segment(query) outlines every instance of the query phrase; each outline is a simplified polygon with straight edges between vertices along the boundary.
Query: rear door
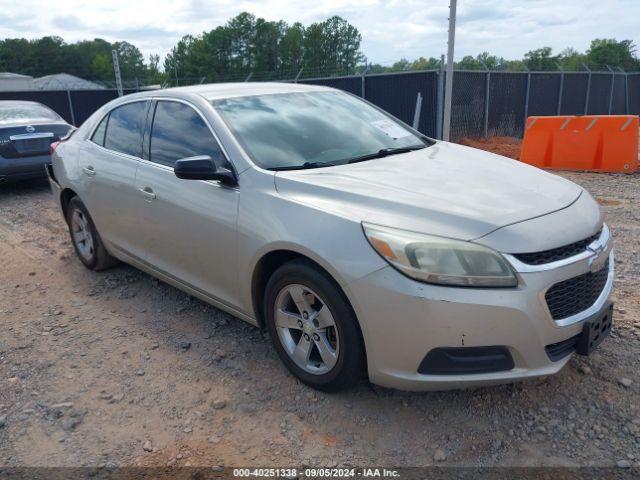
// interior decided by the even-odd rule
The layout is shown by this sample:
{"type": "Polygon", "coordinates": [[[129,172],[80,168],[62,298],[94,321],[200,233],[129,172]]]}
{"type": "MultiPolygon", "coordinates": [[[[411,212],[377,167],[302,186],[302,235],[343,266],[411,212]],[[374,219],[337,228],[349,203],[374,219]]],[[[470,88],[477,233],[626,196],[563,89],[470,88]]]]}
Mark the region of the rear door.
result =
{"type": "Polygon", "coordinates": [[[178,159],[199,155],[209,155],[221,166],[232,169],[205,118],[191,105],[182,101],[158,100],[152,107],[151,117],[152,121],[148,141],[145,145],[145,159],[140,164],[136,177],[140,209],[139,228],[146,236],[146,261],[161,272],[225,303],[236,304],[236,222],[239,197],[239,190],[214,181],[185,180],[175,177],[173,166],[178,159]]]}
{"type": "Polygon", "coordinates": [[[110,111],[100,122],[84,145],[79,157],[79,165],[81,173],[81,198],[87,207],[107,248],[120,251],[141,259],[144,254],[144,240],[139,228],[134,207],[140,196],[135,185],[135,176],[142,154],[143,132],[150,101],[135,101],[118,106],[110,111]]]}

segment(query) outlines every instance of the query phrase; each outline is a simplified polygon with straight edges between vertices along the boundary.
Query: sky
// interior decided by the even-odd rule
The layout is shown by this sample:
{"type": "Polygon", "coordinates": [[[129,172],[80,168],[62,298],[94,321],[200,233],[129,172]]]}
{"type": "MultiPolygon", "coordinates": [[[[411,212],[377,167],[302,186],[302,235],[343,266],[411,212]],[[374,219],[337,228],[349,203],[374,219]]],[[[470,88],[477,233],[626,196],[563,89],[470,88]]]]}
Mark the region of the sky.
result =
{"type": "MultiPolygon", "coordinates": [[[[141,49],[146,58],[151,54],[160,54],[162,58],[182,36],[211,30],[242,11],[247,11],[269,20],[298,21],[306,25],[336,15],[342,16],[359,29],[363,38],[361,49],[369,61],[388,65],[401,58],[437,57],[446,52],[448,0],[208,0],[107,0],[88,2],[72,0],[0,0],[0,38],[24,37],[35,38],[47,35],[57,35],[69,42],[100,37],[110,41],[126,40],[141,49]]],[[[455,59],[485,51],[510,59],[521,59],[526,51],[549,45],[556,53],[569,46],[584,52],[593,38],[631,39],[640,46],[640,0],[459,0],[455,59]]]]}

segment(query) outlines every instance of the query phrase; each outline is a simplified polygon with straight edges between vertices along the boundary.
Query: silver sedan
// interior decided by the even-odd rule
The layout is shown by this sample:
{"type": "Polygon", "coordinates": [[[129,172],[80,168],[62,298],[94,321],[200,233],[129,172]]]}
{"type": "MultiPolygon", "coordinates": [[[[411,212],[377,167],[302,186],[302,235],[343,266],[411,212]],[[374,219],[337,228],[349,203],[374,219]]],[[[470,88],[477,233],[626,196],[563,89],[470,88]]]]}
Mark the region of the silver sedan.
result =
{"type": "Polygon", "coordinates": [[[128,95],[103,106],[69,138],[56,144],[49,176],[80,260],[90,269],[101,270],[122,260],[269,332],[278,355],[293,374],[308,385],[331,392],[365,378],[382,386],[415,390],[442,389],[507,382],[559,372],[573,353],[587,354],[605,338],[611,327],[611,293],[614,264],[609,232],[595,200],[578,185],[516,161],[450,143],[430,139],[376,107],[349,94],[324,87],[275,83],[244,83],[195,86],[128,95]]]}
{"type": "Polygon", "coordinates": [[[72,127],[63,120],[59,115],[49,108],[37,102],[8,100],[0,100],[0,184],[46,177],[45,165],[50,163],[50,145],[65,137],[72,127]]]}

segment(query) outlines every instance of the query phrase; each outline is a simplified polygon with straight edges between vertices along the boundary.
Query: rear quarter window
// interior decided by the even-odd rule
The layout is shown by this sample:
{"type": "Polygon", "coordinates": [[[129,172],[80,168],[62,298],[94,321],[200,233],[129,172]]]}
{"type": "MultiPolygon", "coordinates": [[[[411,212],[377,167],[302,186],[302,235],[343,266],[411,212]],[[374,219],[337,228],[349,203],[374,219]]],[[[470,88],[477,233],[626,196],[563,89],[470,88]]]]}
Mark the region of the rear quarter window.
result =
{"type": "Polygon", "coordinates": [[[104,146],[105,135],[109,116],[107,113],[104,117],[98,126],[95,130],[91,138],[91,141],[101,146],[104,146]]]}

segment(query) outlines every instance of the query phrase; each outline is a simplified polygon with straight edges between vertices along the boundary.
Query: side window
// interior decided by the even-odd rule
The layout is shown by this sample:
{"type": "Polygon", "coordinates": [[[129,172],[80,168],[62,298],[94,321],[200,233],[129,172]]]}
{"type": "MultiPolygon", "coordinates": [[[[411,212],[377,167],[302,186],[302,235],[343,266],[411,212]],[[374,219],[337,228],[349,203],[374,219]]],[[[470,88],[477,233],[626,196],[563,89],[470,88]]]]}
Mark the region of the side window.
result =
{"type": "Polygon", "coordinates": [[[122,153],[138,157],[142,157],[142,138],[145,119],[146,107],[146,101],[140,101],[123,105],[112,110],[110,114],[105,136],[104,147],[122,153]]]}
{"type": "Polygon", "coordinates": [[[222,166],[230,168],[215,138],[199,114],[192,108],[182,103],[167,101],[157,101],[150,138],[150,161],[169,166],[173,166],[177,160],[198,155],[208,155],[215,160],[217,166],[222,166]]]}
{"type": "Polygon", "coordinates": [[[107,113],[104,117],[98,126],[95,130],[91,138],[91,141],[101,146],[104,146],[104,141],[107,124],[109,116],[107,113]]]}

